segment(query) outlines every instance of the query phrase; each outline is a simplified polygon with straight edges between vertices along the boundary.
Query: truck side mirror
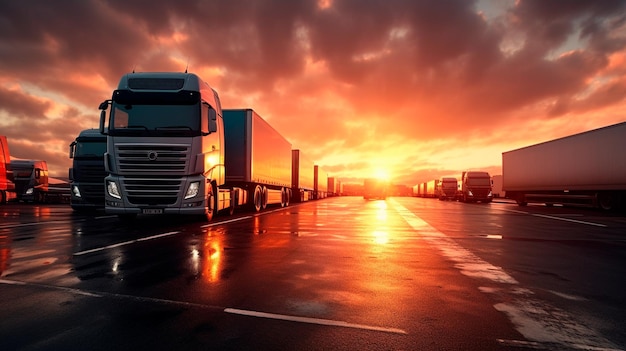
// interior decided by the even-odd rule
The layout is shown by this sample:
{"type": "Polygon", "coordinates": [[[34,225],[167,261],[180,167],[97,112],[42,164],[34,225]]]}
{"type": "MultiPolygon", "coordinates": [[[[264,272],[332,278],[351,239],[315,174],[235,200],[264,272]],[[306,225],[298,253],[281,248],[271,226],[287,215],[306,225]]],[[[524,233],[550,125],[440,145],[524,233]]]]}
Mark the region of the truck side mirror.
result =
{"type": "Polygon", "coordinates": [[[208,129],[209,133],[217,132],[218,131],[217,124],[217,115],[216,110],[211,107],[209,107],[209,112],[208,129]]]}
{"type": "Polygon", "coordinates": [[[109,100],[106,100],[100,104],[99,108],[101,111],[100,115],[100,119],[99,130],[101,134],[109,134],[107,133],[106,133],[105,129],[106,109],[107,111],[109,104],[113,101],[109,100]]]}
{"type": "Polygon", "coordinates": [[[69,157],[71,160],[74,156],[75,152],[76,141],[75,141],[71,143],[69,147],[69,157]]]}

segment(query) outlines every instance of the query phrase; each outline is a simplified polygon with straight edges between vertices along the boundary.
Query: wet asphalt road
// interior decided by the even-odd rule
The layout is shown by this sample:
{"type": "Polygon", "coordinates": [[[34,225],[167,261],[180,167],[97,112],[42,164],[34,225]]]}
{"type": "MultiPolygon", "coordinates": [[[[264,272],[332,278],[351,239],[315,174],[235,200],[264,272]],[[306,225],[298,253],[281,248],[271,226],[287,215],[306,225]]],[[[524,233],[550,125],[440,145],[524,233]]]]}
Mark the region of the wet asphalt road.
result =
{"type": "Polygon", "coordinates": [[[520,207],[510,203],[466,204],[418,198],[391,198],[385,201],[366,201],[358,197],[339,197],[269,210],[260,214],[238,213],[231,217],[223,216],[208,224],[185,217],[141,217],[129,224],[103,213],[76,216],[67,205],[12,204],[0,206],[0,350],[194,349],[259,350],[564,350],[572,349],[625,350],[626,334],[623,324],[626,319],[626,217],[586,209],[536,206],[520,207]]]}

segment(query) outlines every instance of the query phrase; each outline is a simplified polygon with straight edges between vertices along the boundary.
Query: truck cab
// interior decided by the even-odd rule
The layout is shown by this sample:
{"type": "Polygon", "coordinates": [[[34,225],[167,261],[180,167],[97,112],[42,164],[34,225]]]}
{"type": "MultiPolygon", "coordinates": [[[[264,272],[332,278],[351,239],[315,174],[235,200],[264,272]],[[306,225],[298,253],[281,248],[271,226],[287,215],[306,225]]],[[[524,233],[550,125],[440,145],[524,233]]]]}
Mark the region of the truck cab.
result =
{"type": "Polygon", "coordinates": [[[491,182],[491,178],[488,172],[480,171],[466,171],[462,173],[461,181],[459,185],[459,190],[457,194],[457,200],[464,202],[477,202],[490,203],[493,199],[491,182]]]}
{"type": "Polygon", "coordinates": [[[12,171],[18,200],[26,202],[31,202],[42,203],[46,201],[47,196],[49,189],[49,184],[48,169],[46,161],[38,160],[12,160],[10,166],[12,171]]]}
{"type": "Polygon", "coordinates": [[[104,154],[106,151],[106,144],[107,140],[106,135],[101,134],[98,129],[87,129],[80,132],[74,141],[69,145],[69,158],[73,160],[72,166],[69,170],[70,187],[71,191],[70,204],[74,211],[88,211],[100,208],[104,208],[104,179],[106,175],[104,164],[104,154]]]}

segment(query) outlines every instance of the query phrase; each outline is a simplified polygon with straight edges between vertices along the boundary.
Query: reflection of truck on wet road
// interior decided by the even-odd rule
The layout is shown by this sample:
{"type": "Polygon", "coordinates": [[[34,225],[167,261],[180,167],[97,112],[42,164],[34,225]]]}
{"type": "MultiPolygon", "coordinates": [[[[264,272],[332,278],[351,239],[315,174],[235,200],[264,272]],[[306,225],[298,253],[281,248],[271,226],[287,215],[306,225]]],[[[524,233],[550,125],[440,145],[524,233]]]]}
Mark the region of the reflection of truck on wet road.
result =
{"type": "Polygon", "coordinates": [[[388,182],[385,180],[374,178],[365,178],[364,181],[364,185],[363,190],[364,194],[363,196],[365,200],[374,199],[386,199],[387,193],[388,182]]]}
{"type": "Polygon", "coordinates": [[[19,160],[15,159],[10,162],[10,167],[13,173],[13,178],[17,195],[17,199],[21,201],[41,203],[46,202],[49,189],[49,180],[47,162],[40,160],[19,160]]]}
{"type": "Polygon", "coordinates": [[[488,172],[480,171],[463,171],[457,194],[457,200],[464,202],[475,202],[479,201],[485,203],[491,202],[493,198],[492,195],[491,178],[488,172]]]}
{"type": "Polygon", "coordinates": [[[217,92],[193,73],[155,72],[149,73],[130,73],[123,76],[111,99],[101,104],[100,132],[108,134],[105,158],[105,211],[124,217],[133,217],[138,214],[179,214],[200,215],[209,220],[221,209],[232,211],[236,205],[251,204],[258,210],[275,201],[286,206],[291,178],[291,147],[289,143],[284,157],[283,150],[284,139],[251,110],[223,111],[217,92]],[[106,128],[106,110],[111,106],[106,128]]]}
{"type": "Polygon", "coordinates": [[[70,204],[75,211],[92,210],[99,208],[104,208],[104,179],[106,176],[104,165],[104,154],[106,151],[106,135],[101,134],[98,129],[87,129],[80,132],[76,138],[70,145],[69,158],[73,160],[72,166],[69,170],[69,176],[71,193],[70,204]]]}
{"type": "Polygon", "coordinates": [[[551,205],[556,203],[592,206],[607,210],[619,207],[626,202],[626,158],[622,156],[626,147],[626,122],[616,124],[502,153],[503,188],[508,198],[513,199],[522,206],[530,202],[537,202],[551,205]]]}
{"type": "Polygon", "coordinates": [[[0,204],[16,199],[15,185],[13,181],[13,177],[12,172],[9,165],[10,163],[10,154],[7,140],[6,136],[0,136],[0,204]]]}

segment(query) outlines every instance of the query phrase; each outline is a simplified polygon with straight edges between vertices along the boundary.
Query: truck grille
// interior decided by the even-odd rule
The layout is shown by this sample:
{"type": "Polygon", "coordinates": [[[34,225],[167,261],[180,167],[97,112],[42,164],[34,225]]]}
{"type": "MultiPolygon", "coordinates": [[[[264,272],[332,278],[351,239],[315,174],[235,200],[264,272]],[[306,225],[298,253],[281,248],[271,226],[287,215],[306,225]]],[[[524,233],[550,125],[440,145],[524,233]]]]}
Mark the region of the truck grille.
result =
{"type": "Polygon", "coordinates": [[[141,144],[122,144],[116,146],[117,165],[120,175],[143,175],[152,176],[156,175],[163,176],[170,176],[175,175],[182,176],[186,174],[186,167],[189,157],[189,146],[180,144],[161,145],[141,144]]]}
{"type": "Polygon", "coordinates": [[[136,205],[172,205],[176,203],[178,195],[182,188],[183,184],[183,179],[179,177],[140,178],[126,177],[124,181],[125,191],[129,202],[136,205]]]}
{"type": "MultiPolygon", "coordinates": [[[[91,183],[97,183],[104,184],[104,179],[107,174],[105,171],[104,164],[100,164],[98,165],[81,165],[80,168],[74,168],[75,176],[76,178],[80,179],[80,182],[91,183]]],[[[99,188],[103,189],[103,185],[99,188]]]]}

